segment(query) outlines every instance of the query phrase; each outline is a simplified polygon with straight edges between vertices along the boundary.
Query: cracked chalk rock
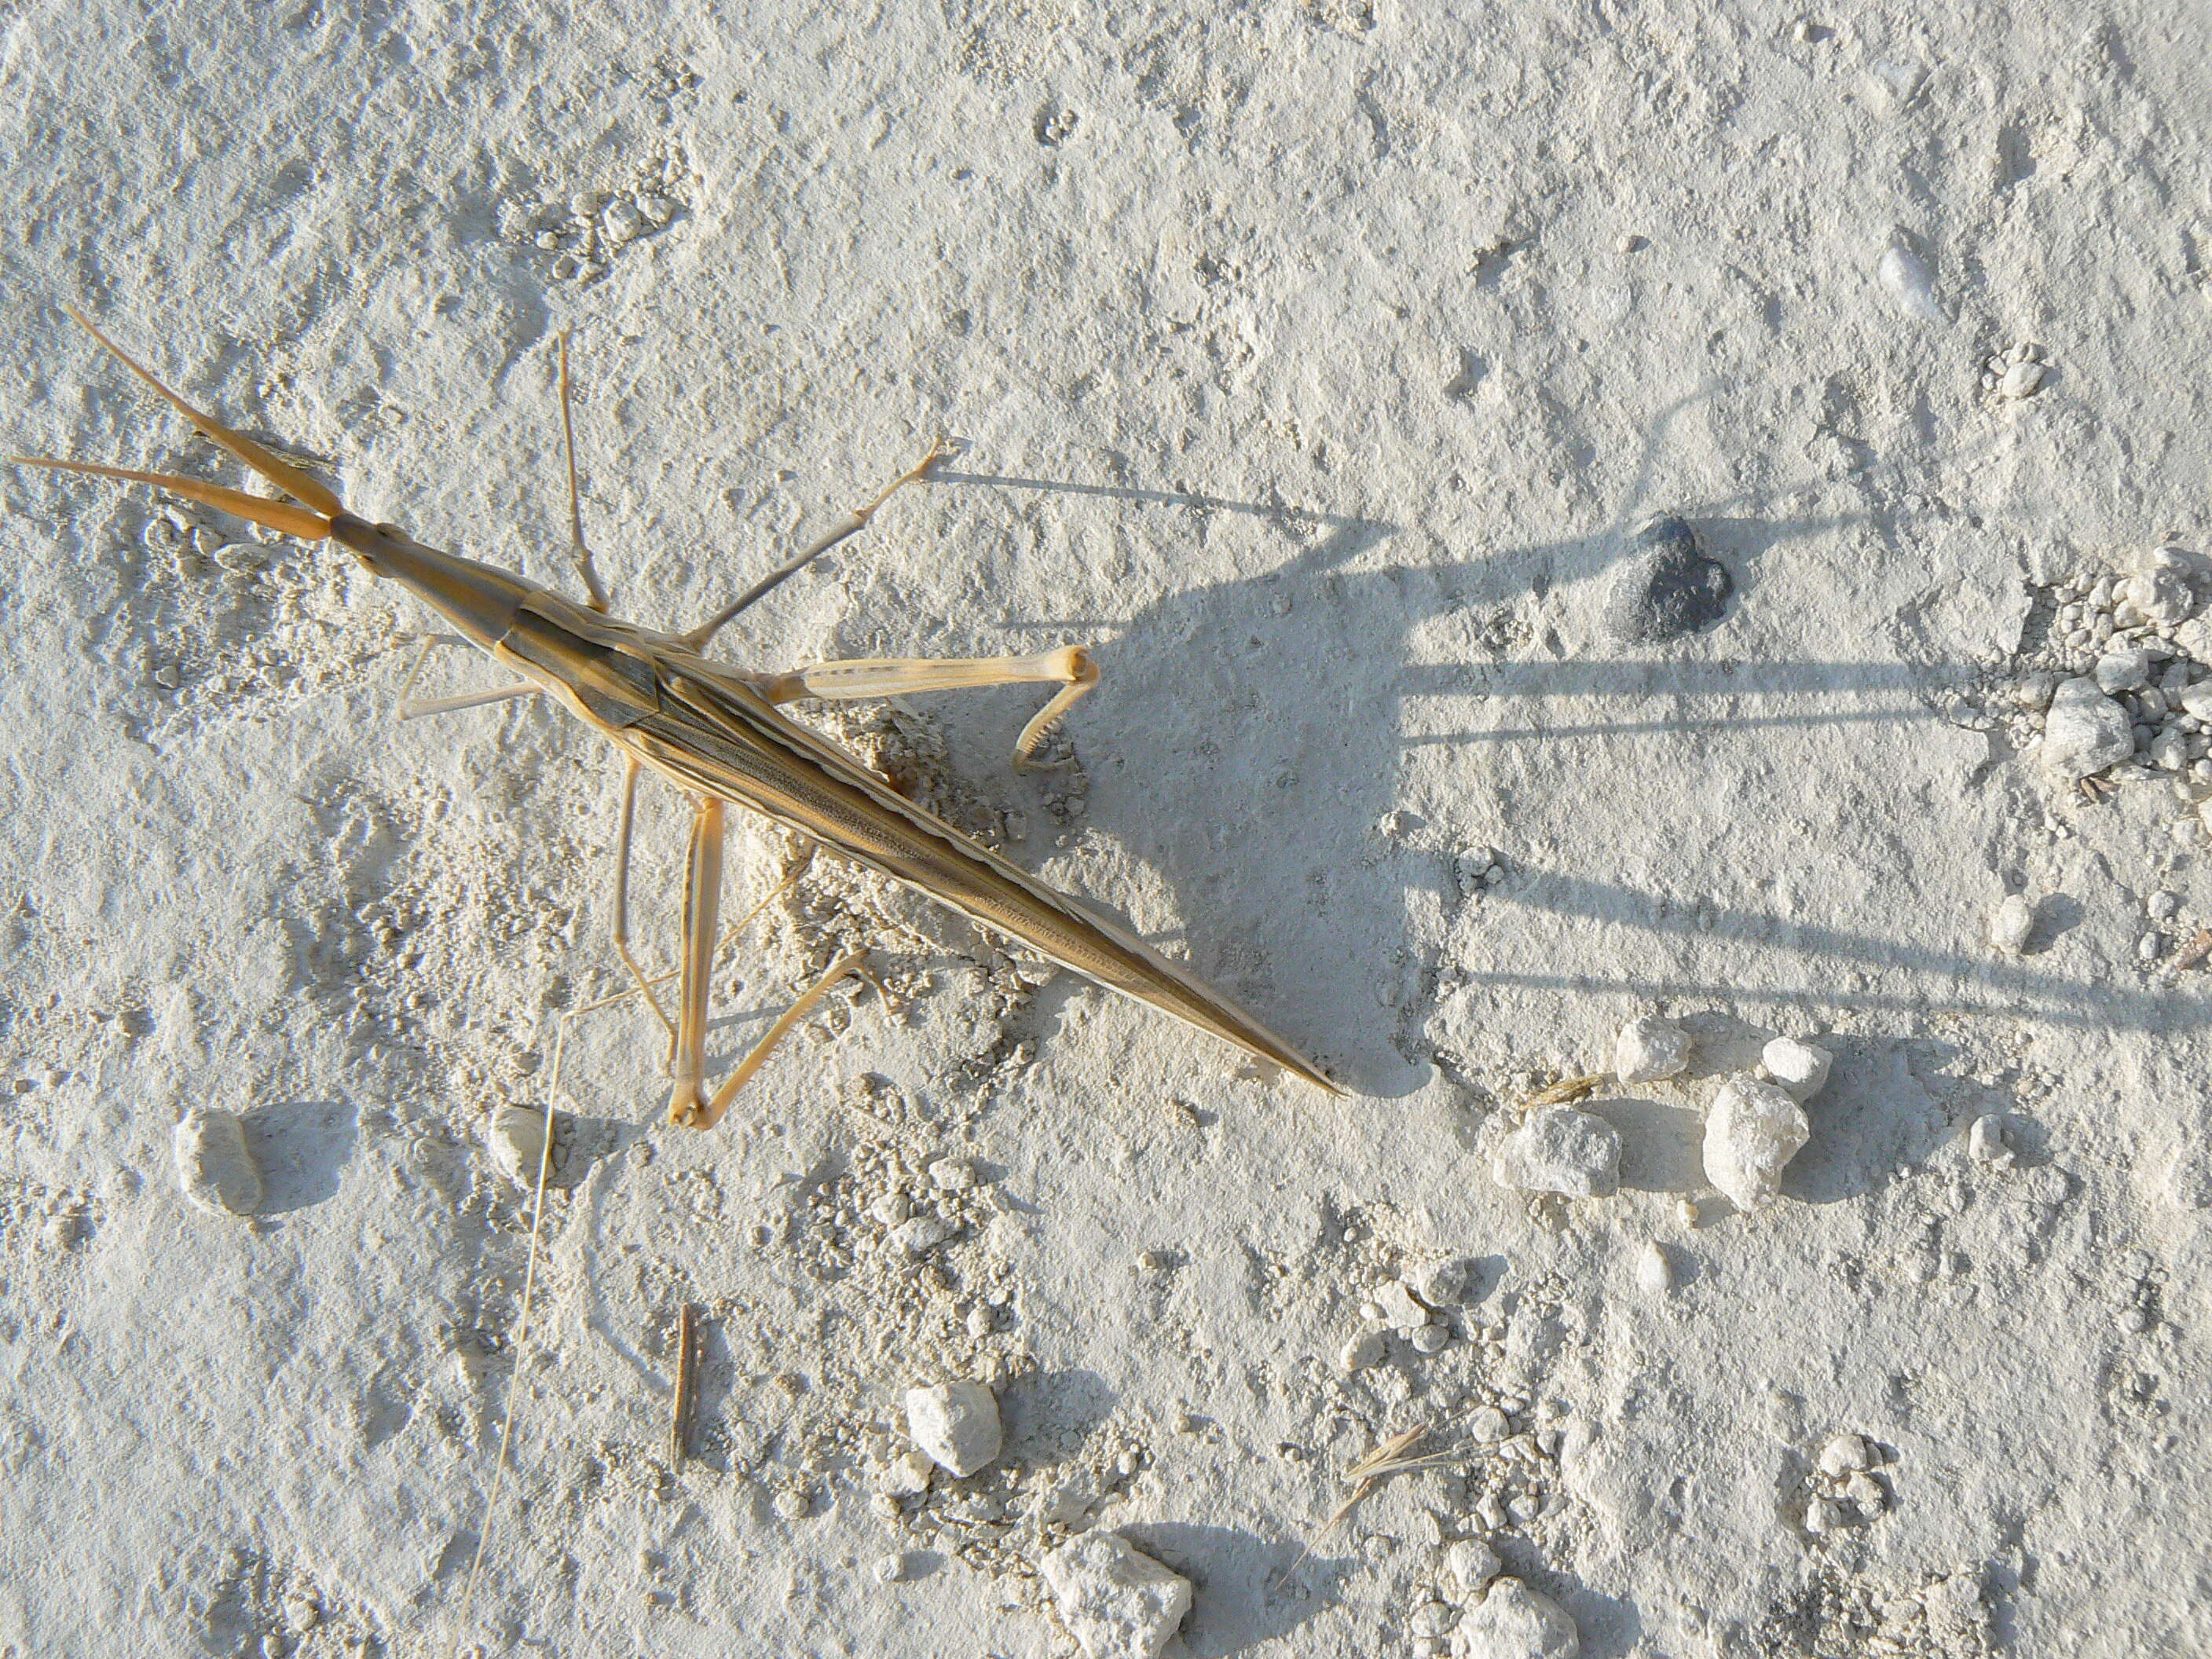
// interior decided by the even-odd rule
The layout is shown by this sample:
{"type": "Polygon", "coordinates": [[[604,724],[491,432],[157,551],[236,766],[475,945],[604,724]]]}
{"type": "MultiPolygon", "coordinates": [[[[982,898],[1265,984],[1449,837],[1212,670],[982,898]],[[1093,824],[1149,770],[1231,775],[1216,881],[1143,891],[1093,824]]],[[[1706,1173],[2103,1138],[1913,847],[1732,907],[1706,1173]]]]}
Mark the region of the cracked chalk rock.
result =
{"type": "Polygon", "coordinates": [[[1622,643],[1660,643],[1709,628],[1725,616],[1734,582],[1725,566],[1701,552],[1691,526],[1680,518],[1665,517],[1647,524],[1632,543],[1628,557],[1609,586],[1600,620],[1605,634],[1622,643]]]}
{"type": "Polygon", "coordinates": [[[972,1381],[956,1379],[946,1382],[909,1389],[904,1397],[909,1437],[933,1461],[956,1478],[965,1478],[987,1466],[999,1455],[1004,1441],[997,1401],[989,1389],[972,1381]]]}
{"type": "Polygon", "coordinates": [[[1571,1108],[1559,1107],[1537,1110],[1499,1146],[1493,1161],[1493,1176],[1499,1185],[1527,1192],[1559,1194],[1578,1198],[1609,1196],[1617,1190],[1621,1145],[1619,1131],[1604,1119],[1571,1108]]]}
{"type": "Polygon", "coordinates": [[[215,1214],[247,1215],[258,1210],[264,1200],[264,1181],[246,1142],[243,1122],[235,1114],[213,1108],[196,1108],[185,1114],[173,1132],[173,1146],[179,1185],[186,1198],[198,1207],[215,1214]]]}
{"type": "Polygon", "coordinates": [[[1453,1633],[1453,1659],[1575,1659],[1580,1651],[1579,1632],[1571,1618],[1555,1601],[1513,1577],[1498,1578],[1482,1600],[1467,1610],[1453,1633]]]}
{"type": "Polygon", "coordinates": [[[2104,692],[2095,679],[2085,677],[2065,680],[2056,689],[2047,714],[2038,757],[2045,767],[2070,779],[2085,778],[2130,757],[2136,746],[2127,709],[2104,692]]]}
{"type": "Polygon", "coordinates": [[[1156,1659],[1191,1606],[1191,1583],[1112,1533],[1094,1532],[1077,1537],[1044,1558],[1041,1565],[1060,1619],[1087,1659],[1156,1659]]]}
{"type": "Polygon", "coordinates": [[[1622,1027],[1616,1040],[1613,1060],[1615,1079],[1625,1085],[1662,1080],[1677,1076],[1688,1067],[1694,1045],[1694,1036],[1682,1026],[1656,1015],[1642,1017],[1622,1027]]]}
{"type": "Polygon", "coordinates": [[[1778,1085],[1750,1076],[1736,1076],[1724,1084],[1707,1117],[1702,1158],[1707,1178],[1739,1208],[1748,1212],[1770,1202],[1778,1194],[1781,1172],[1809,1138],[1810,1123],[1796,1100],[1778,1085]]]}

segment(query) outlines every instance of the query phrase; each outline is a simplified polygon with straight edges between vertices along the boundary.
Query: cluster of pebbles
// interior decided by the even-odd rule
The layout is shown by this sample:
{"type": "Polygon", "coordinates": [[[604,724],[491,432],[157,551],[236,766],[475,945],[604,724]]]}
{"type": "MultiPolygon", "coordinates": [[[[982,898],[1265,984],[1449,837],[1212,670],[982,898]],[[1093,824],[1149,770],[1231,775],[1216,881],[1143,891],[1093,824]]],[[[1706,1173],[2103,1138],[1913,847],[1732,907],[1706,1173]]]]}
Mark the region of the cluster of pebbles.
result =
{"type": "MultiPolygon", "coordinates": [[[[1825,1049],[1792,1038],[1777,1037],[1765,1045],[1758,1069],[1724,1077],[1706,1109],[1702,1160],[1707,1179],[1741,1212],[1757,1210],[1777,1198],[1783,1170],[1811,1136],[1803,1105],[1825,1085],[1832,1058],[1825,1049]]],[[[1618,1190],[1622,1143],[1619,1129],[1601,1115],[1566,1105],[1538,1105],[1497,1146],[1492,1164],[1498,1185],[1527,1193],[1581,1199],[1610,1196],[1618,1190]]],[[[1654,1014],[1632,1021],[1618,1033],[1611,1077],[1624,1087],[1673,1079],[1690,1068],[1695,1036],[1684,1027],[1654,1014]]],[[[1639,1268],[1639,1278],[1666,1279],[1663,1255],[1654,1274],[1639,1268]]],[[[1584,1079],[1592,1088],[1606,1079],[1584,1079]]]]}
{"type": "Polygon", "coordinates": [[[2212,791],[2212,620],[2202,616],[2203,562],[2176,547],[2161,547],[2133,573],[2078,574],[2061,580],[2039,596],[2031,615],[2009,707],[1992,708],[2023,748],[2033,742],[2043,766],[2071,783],[2100,776],[2114,785],[2166,777],[2187,810],[2176,820],[2176,839],[2196,841],[2212,832],[2203,809],[2212,791]]]}

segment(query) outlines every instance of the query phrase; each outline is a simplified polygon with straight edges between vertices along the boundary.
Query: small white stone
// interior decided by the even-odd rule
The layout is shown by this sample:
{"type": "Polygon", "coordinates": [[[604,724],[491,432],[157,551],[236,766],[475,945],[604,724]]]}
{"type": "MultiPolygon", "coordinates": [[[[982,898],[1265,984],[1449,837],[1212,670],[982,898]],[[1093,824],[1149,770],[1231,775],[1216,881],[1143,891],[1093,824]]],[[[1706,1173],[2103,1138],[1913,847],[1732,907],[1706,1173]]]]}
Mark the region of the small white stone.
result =
{"type": "Polygon", "coordinates": [[[958,1157],[946,1157],[930,1163],[927,1172],[933,1187],[945,1191],[965,1191],[973,1189],[978,1183],[977,1173],[972,1160],[958,1157]]]}
{"type": "Polygon", "coordinates": [[[2150,660],[2148,653],[2140,647],[2108,653],[2098,659],[2092,674],[2100,690],[2109,696],[2140,690],[2149,683],[2150,660]]]}
{"type": "Polygon", "coordinates": [[[2120,591],[2130,605],[2146,617],[2161,623],[2176,624],[2186,620],[2197,608],[2197,595],[2187,576],[2185,559],[2176,550],[2160,550],[2151,567],[2126,577],[2120,591]]]}
{"type": "Polygon", "coordinates": [[[1442,1601],[1432,1600],[1416,1605],[1407,1620],[1408,1633],[1417,1638],[1440,1637],[1449,1632],[1458,1618],[1457,1611],[1442,1601]]]}
{"type": "Polygon", "coordinates": [[[912,1214],[911,1201],[903,1192],[895,1190],[880,1194],[870,1205],[869,1212],[878,1221],[887,1227],[892,1227],[908,1219],[912,1214]]]}
{"type": "Polygon", "coordinates": [[[1694,1044],[1692,1035],[1678,1024],[1656,1016],[1644,1016],[1623,1027],[1615,1040],[1613,1076],[1625,1085],[1660,1080],[1677,1076],[1687,1067],[1694,1044]]]}
{"type": "Polygon", "coordinates": [[[880,1482],[880,1491],[893,1497],[915,1495],[927,1491],[935,1465],[927,1454],[919,1450],[907,1450],[891,1459],[880,1482]]]}
{"type": "Polygon", "coordinates": [[[263,1179],[248,1147],[241,1119],[231,1113],[215,1108],[196,1108],[186,1113],[173,1131],[173,1146],[179,1183],[187,1199],[198,1207],[213,1213],[251,1214],[259,1207],[264,1197],[263,1179]]]}
{"type": "Polygon", "coordinates": [[[1638,1254],[1635,1267],[1635,1278],[1640,1288],[1650,1294],[1664,1296],[1672,1287],[1674,1279],[1672,1267],[1664,1249],[1656,1243],[1648,1243],[1638,1254]]]}
{"type": "Polygon", "coordinates": [[[1870,1520],[1886,1512],[1887,1506],[1887,1496],[1880,1484],[1869,1473],[1853,1473],[1844,1482],[1842,1490],[1844,1498],[1864,1517],[1870,1520]]]}
{"type": "Polygon", "coordinates": [[[605,232],[611,241],[620,244],[633,239],[647,228],[646,217],[635,204],[626,199],[617,199],[607,207],[604,219],[605,232]]]}
{"type": "Polygon", "coordinates": [[[1527,1192],[1555,1193],[1578,1198],[1608,1196],[1617,1190],[1621,1146],[1618,1129],[1603,1119],[1565,1106],[1539,1109],[1502,1142],[1493,1159],[1493,1176],[1499,1185],[1527,1192]]]}
{"type": "Polygon", "coordinates": [[[2078,678],[2063,682],[2055,691],[2038,751],[2044,766],[2073,780],[2088,776],[2130,757],[2135,750],[2134,735],[2125,709],[2105,694],[2095,679],[2078,678]]]}
{"type": "Polygon", "coordinates": [[[1041,1565],[1061,1620],[1088,1659],[1156,1659],[1190,1607],[1192,1589],[1190,1583],[1110,1532],[1092,1532],[1074,1539],[1044,1558],[1041,1565]]]}
{"type": "Polygon", "coordinates": [[[1429,1322],[1429,1310],[1420,1304],[1408,1286],[1402,1281],[1394,1279],[1380,1286],[1373,1294],[1373,1301],[1391,1328],[1410,1332],[1429,1322]]]}
{"type": "Polygon", "coordinates": [[[1347,1373],[1356,1373],[1381,1363],[1386,1350],[1385,1340],[1380,1331],[1367,1331],[1347,1340],[1340,1349],[1339,1360],[1341,1369],[1347,1373]]]}
{"type": "Polygon", "coordinates": [[[1479,1595],[1501,1571],[1501,1563],[1494,1550],[1483,1540],[1469,1538],[1455,1541],[1447,1550],[1445,1559],[1446,1587],[1462,1600],[1479,1595]]]}
{"type": "Polygon", "coordinates": [[[1989,937],[1993,947],[2006,955],[2021,955],[2033,932],[2036,919],[2035,907],[2022,895],[2014,894],[2003,898],[1993,911],[1989,924],[1989,937]]]}
{"type": "Polygon", "coordinates": [[[1761,1061],[1771,1079],[1802,1104],[1819,1092],[1827,1080],[1833,1058],[1825,1048],[1787,1037],[1778,1037],[1764,1045],[1761,1061]]]}
{"type": "Polygon", "coordinates": [[[1423,1266],[1407,1277],[1407,1282],[1421,1302],[1431,1308],[1447,1308],[1462,1304],[1473,1285],[1475,1264],[1466,1257],[1455,1257],[1423,1266]]]}
{"type": "Polygon", "coordinates": [[[493,1113],[485,1130],[486,1141],[495,1164],[508,1179],[522,1188],[535,1191],[543,1162],[549,1181],[561,1173],[565,1163],[561,1143],[562,1125],[556,1120],[552,1159],[545,1160],[545,1112],[540,1108],[513,1103],[501,1106],[493,1113]]]}
{"type": "Polygon", "coordinates": [[[1871,1468],[1874,1461],[1872,1450],[1863,1436],[1853,1433],[1840,1433],[1831,1437],[1819,1454],[1818,1465],[1823,1474],[1835,1478],[1871,1468]]]}
{"type": "Polygon", "coordinates": [[[2010,1164],[2013,1156],[2008,1149],[2002,1120],[1995,1115],[1984,1115],[1974,1120],[1968,1131],[1968,1150],[1970,1157],[1978,1163],[2002,1167],[2010,1164]]]}
{"type": "Polygon", "coordinates": [[[1839,1504],[1826,1498],[1815,1498],[1808,1504],[1804,1519],[1805,1530],[1809,1534],[1818,1535],[1835,1530],[1849,1523],[1849,1516],[1839,1504]]]}
{"type": "Polygon", "coordinates": [[[1450,1340],[1450,1332],[1442,1324],[1430,1323],[1421,1327],[1412,1333],[1409,1340],[1415,1351],[1424,1355],[1434,1354],[1448,1346],[1450,1340]]]}
{"type": "Polygon", "coordinates": [[[1941,323],[1949,320],[1935,295],[1932,274],[1926,262],[1910,248],[1894,242],[1881,254],[1875,274],[1901,313],[1917,320],[1941,323]]]}
{"type": "Polygon", "coordinates": [[[656,227],[666,224],[673,216],[676,210],[675,204],[666,198],[657,195],[647,194],[636,198],[635,207],[647,221],[656,227]]]}
{"type": "Polygon", "coordinates": [[[1002,1430],[996,1401],[989,1389],[972,1381],[956,1379],[946,1382],[908,1389],[905,1399],[908,1433],[917,1446],[940,1467],[957,1478],[969,1476],[994,1460],[1003,1447],[1002,1430]]]}
{"type": "Polygon", "coordinates": [[[2146,902],[2147,915],[2154,921],[2170,920],[2177,914],[2180,907],[2180,899],[2179,895],[2170,890],[2160,890],[2153,893],[2146,902]]]}
{"type": "Polygon", "coordinates": [[[1510,1434],[1510,1423],[1505,1413],[1496,1406],[1486,1405],[1477,1408],[1468,1418],[1468,1428],[1471,1437],[1478,1444],[1494,1444],[1503,1441],[1510,1434]]]}
{"type": "Polygon", "coordinates": [[[1999,378],[1996,388],[2001,396],[2012,399],[2023,399],[2033,395],[2042,385],[2045,374],[2045,366],[2031,359],[2011,362],[1999,378]]]}
{"type": "Polygon", "coordinates": [[[1571,1618],[1555,1601],[1516,1578],[1502,1577],[1494,1583],[1485,1597],[1464,1613],[1453,1635],[1454,1659],[1575,1659],[1580,1651],[1579,1633],[1571,1618]]]}
{"type": "Polygon", "coordinates": [[[1702,1159],[1708,1179],[1741,1210],[1751,1212],[1777,1197],[1782,1170],[1810,1137],[1810,1123],[1796,1101],[1777,1086],[1746,1075],[1730,1079],[1723,1087],[1706,1120],[1702,1159]]]}
{"type": "Polygon", "coordinates": [[[915,1216],[894,1227],[887,1236],[889,1243],[895,1248],[914,1256],[923,1255],[951,1238],[957,1229],[935,1215],[924,1214],[915,1216]]]}

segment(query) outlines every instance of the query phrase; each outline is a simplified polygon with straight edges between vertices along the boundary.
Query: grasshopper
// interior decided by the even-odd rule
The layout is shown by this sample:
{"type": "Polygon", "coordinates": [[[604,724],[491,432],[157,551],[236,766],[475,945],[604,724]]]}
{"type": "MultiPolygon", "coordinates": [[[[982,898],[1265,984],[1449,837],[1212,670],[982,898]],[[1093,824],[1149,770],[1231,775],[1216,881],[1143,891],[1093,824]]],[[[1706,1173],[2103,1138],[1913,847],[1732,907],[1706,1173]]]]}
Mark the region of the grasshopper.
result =
{"type": "Polygon", "coordinates": [[[70,315],[208,438],[290,500],[276,501],[192,478],[47,458],[17,458],[18,463],[140,483],[306,541],[335,540],[374,575],[396,582],[519,679],[483,693],[402,704],[402,715],[445,711],[521,696],[547,696],[614,745],[624,764],[612,906],[613,945],[670,1039],[672,1123],[711,1128],[784,1035],[866,955],[855,951],[834,963],[718,1085],[708,1089],[706,1048],[710,958],[717,939],[726,808],[735,803],[921,893],[1098,984],[1159,1009],[1332,1093],[1341,1092],[1326,1074],[1234,1001],[1148,947],[1130,930],[1032,877],[907,799],[835,744],[778,711],[799,698],[848,699],[1015,684],[1056,684],[1060,689],[1020,735],[1017,766],[1100,676],[1091,652],[1078,645],[1031,656],[944,660],[873,659],[821,663],[781,673],[745,673],[702,654],[718,631],[791,574],[860,529],[897,489],[926,476],[949,451],[943,443],[836,527],[693,629],[672,635],[614,618],[581,532],[564,335],[560,392],[574,562],[588,599],[580,604],[522,576],[419,543],[392,524],[372,524],[349,513],[331,489],[184,401],[71,307],[70,315]],[[648,769],[691,797],[694,806],[683,902],[675,1013],[668,1013],[630,951],[627,919],[631,834],[638,778],[648,769]]]}

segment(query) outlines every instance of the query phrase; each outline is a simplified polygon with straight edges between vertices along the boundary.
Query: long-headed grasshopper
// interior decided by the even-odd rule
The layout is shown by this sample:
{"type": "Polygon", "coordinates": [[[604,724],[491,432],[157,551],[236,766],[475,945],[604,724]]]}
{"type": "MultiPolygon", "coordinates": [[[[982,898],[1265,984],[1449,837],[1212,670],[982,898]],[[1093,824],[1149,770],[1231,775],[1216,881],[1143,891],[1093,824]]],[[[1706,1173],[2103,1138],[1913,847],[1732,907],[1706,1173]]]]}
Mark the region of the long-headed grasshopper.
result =
{"type": "Polygon", "coordinates": [[[1018,762],[1099,676],[1089,651],[1075,646],[1030,657],[951,660],[876,659],[822,664],[775,675],[739,672],[701,654],[717,630],[785,577],[858,530],[900,485],[924,476],[945,452],[940,447],[823,538],[688,634],[669,635],[612,618],[580,531],[563,338],[561,396],[575,559],[589,601],[580,605],[519,575],[422,544],[393,526],[354,517],[329,489],[182,400],[72,308],[72,316],[206,436],[292,500],[278,501],[192,479],[65,460],[21,458],[21,463],[141,483],[304,540],[335,539],[374,574],[396,581],[520,679],[497,690],[411,705],[412,712],[438,712],[514,696],[549,695],[619,750],[626,766],[613,904],[614,945],[672,1039],[672,1121],[709,1128],[790,1026],[861,959],[858,951],[840,959],[709,1095],[704,1076],[709,961],[717,935],[726,805],[732,801],[933,898],[1103,986],[1157,1007],[1334,1093],[1326,1075],[1230,999],[1149,948],[1128,929],[1089,911],[906,799],[828,740],[778,713],[778,705],[800,698],[879,697],[928,690],[1048,682],[1061,688],[1021,736],[1018,762]],[[628,947],[628,870],[636,781],[648,767],[694,798],[676,1015],[665,1012],[628,947]]]}

